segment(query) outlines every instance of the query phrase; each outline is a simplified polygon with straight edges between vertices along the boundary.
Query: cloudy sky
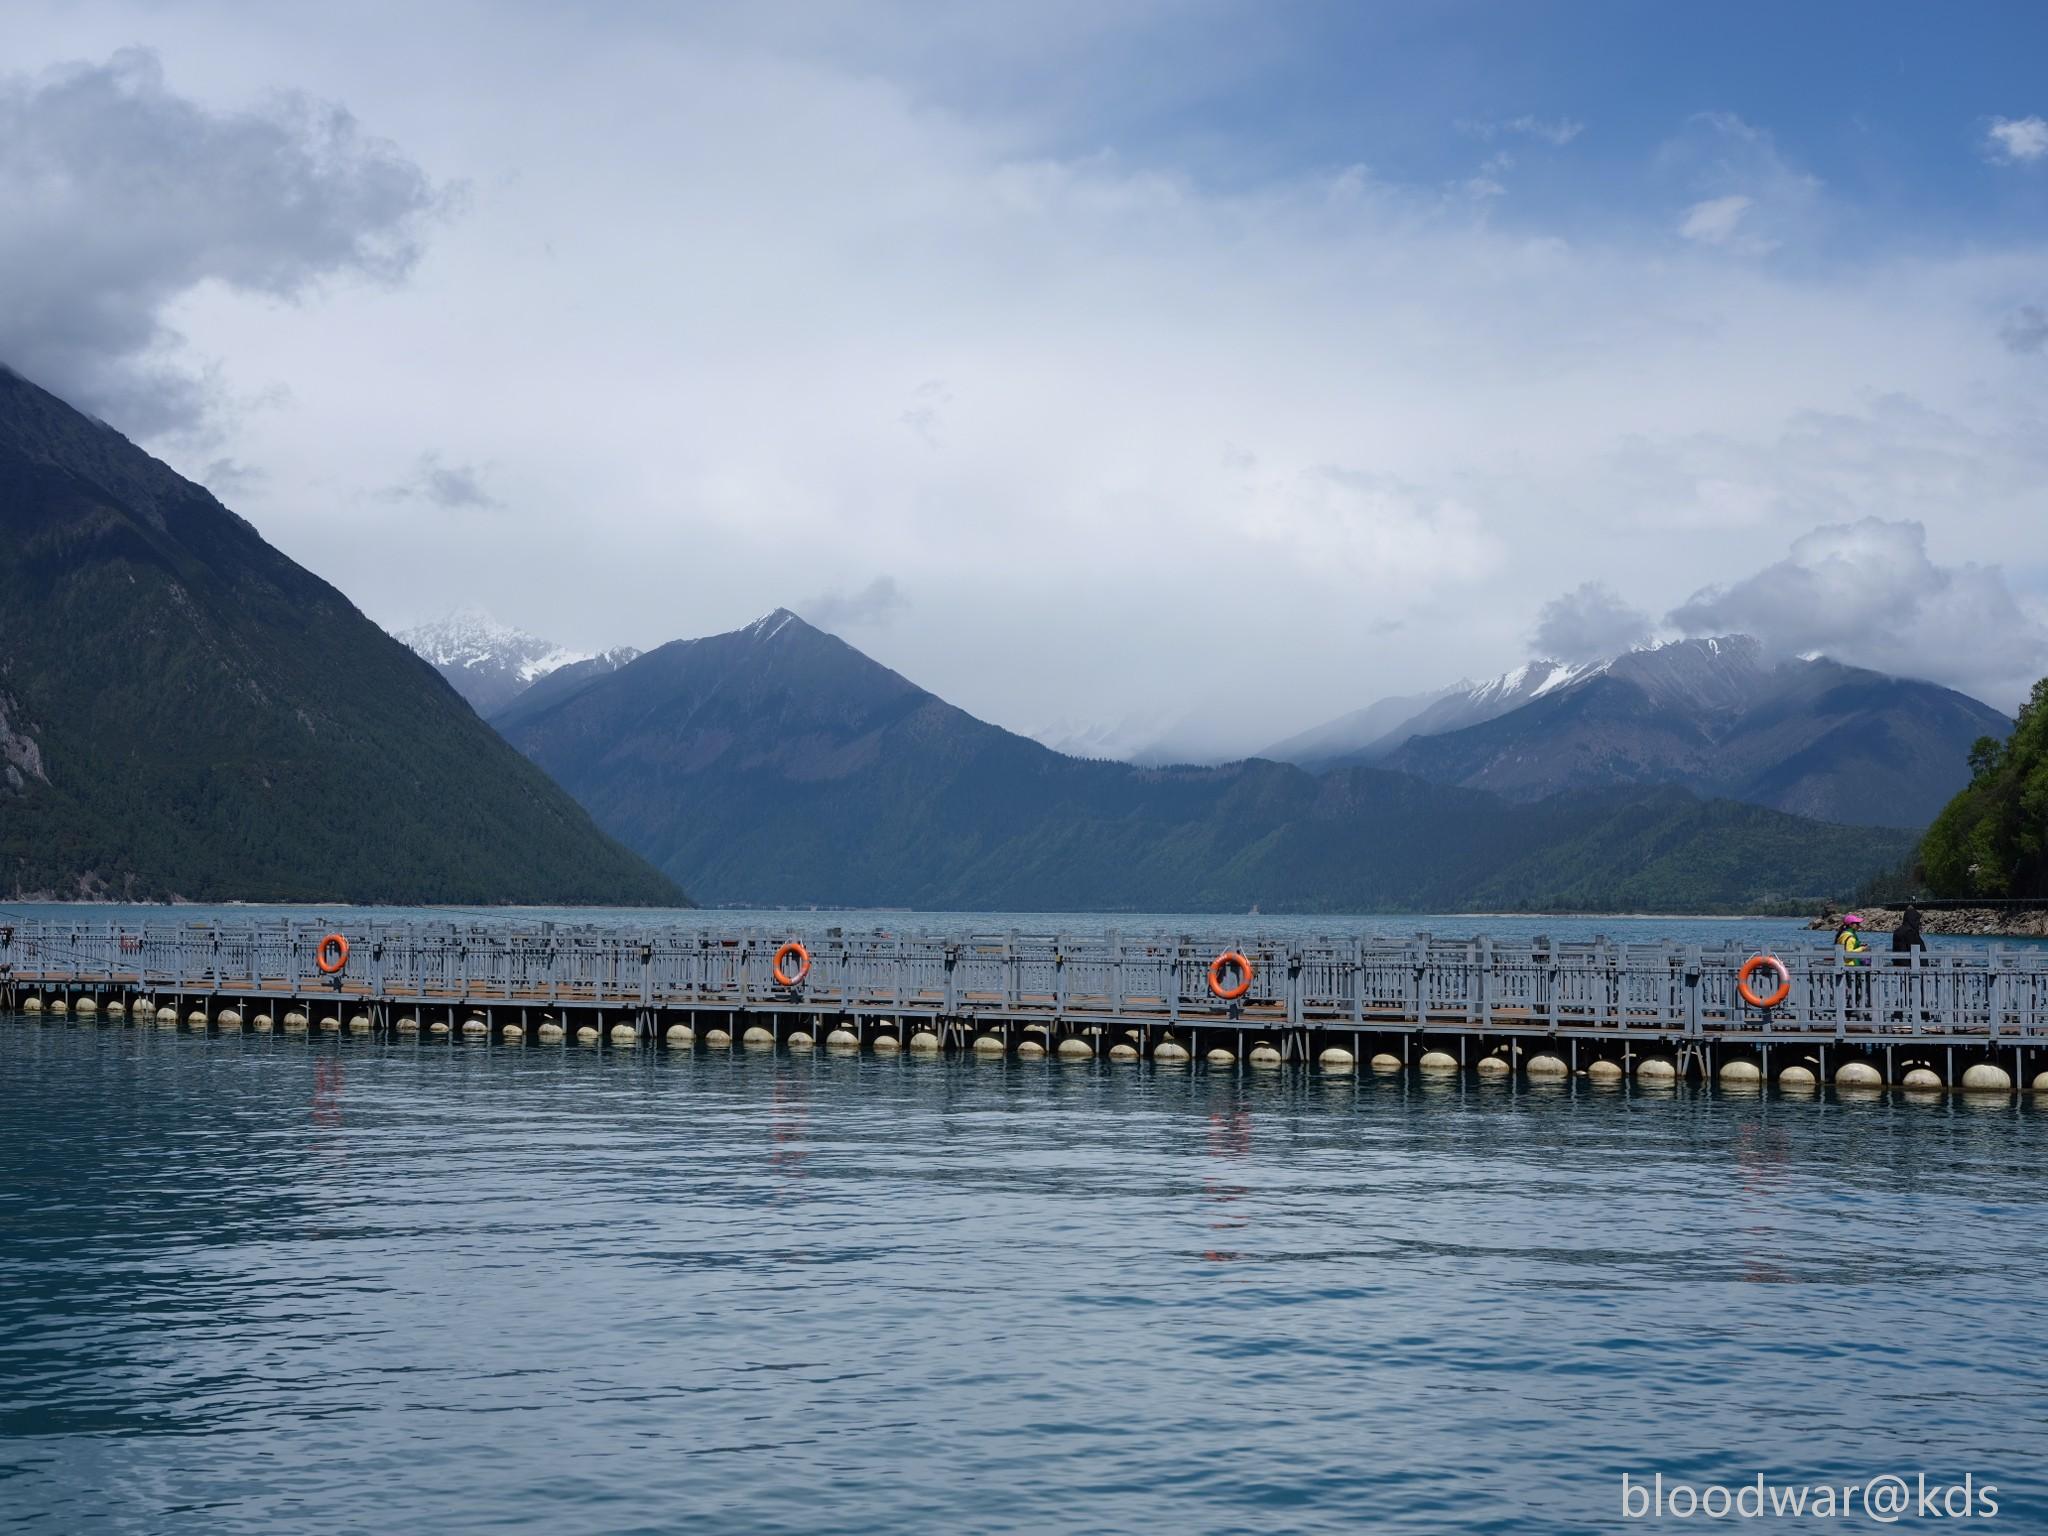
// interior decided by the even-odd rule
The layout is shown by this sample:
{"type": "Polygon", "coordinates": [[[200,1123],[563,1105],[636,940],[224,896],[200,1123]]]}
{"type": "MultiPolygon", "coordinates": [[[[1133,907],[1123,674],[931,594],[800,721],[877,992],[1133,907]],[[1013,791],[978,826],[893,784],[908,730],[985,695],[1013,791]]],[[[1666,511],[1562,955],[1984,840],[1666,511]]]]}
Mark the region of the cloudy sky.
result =
{"type": "Polygon", "coordinates": [[[955,702],[1009,726],[1206,721],[1218,747],[1247,748],[1379,696],[1503,670],[1537,649],[1573,660],[1655,637],[1728,630],[1962,686],[2010,709],[2048,658],[2048,12],[2025,5],[1239,4],[416,6],[0,2],[0,359],[100,414],[197,479],[393,628],[472,604],[571,645],[657,644],[793,606],[955,702]]]}

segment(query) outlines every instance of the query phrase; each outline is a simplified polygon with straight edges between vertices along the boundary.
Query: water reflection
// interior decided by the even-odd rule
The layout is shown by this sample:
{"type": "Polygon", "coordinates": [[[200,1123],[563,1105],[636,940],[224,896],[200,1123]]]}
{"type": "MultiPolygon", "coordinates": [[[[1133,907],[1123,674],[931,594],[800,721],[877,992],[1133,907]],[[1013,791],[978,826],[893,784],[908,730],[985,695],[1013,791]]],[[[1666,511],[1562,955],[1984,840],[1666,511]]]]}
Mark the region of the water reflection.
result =
{"type": "Polygon", "coordinates": [[[2040,1415],[2048,1368],[2026,1349],[1959,1349],[1957,1340],[2008,1338],[2048,1267],[2048,1191],[2027,1175],[2048,1154],[2048,1120],[2031,1108],[1588,1086],[1221,1072],[813,1055],[551,1049],[0,1024],[0,1089],[11,1176],[0,1184],[0,1470],[9,1521],[33,1531],[210,1532],[389,1528],[1244,1531],[1588,1529],[1609,1519],[1617,1469],[1669,1463],[1693,1476],[1944,1464],[2009,1486],[2015,1508],[2042,1508],[2040,1415]]]}

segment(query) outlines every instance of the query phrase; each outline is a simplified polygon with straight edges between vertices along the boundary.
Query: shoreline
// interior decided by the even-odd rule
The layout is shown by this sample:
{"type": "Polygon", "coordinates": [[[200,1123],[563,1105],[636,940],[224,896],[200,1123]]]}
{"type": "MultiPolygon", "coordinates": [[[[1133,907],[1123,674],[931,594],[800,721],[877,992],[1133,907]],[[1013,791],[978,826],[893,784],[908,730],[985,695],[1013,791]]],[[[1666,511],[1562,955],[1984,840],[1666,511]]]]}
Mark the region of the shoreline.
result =
{"type": "MultiPolygon", "coordinates": [[[[1978,907],[1922,909],[1922,932],[1930,936],[2035,939],[2048,938],[2048,905],[2035,908],[2005,909],[1978,907]]],[[[1899,928],[1904,908],[1867,906],[1853,909],[1865,919],[1861,925],[1865,932],[1891,934],[1899,928]]],[[[1819,916],[1808,921],[1808,929],[1817,931],[1830,930],[1837,926],[1836,916],[1819,916]]]]}

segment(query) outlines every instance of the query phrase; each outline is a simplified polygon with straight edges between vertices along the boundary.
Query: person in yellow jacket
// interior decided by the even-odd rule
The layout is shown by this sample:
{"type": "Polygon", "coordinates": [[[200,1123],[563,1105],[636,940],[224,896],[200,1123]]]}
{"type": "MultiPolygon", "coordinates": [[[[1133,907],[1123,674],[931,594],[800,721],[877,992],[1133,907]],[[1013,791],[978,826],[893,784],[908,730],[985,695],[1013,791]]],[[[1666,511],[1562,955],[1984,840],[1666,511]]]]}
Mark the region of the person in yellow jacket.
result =
{"type": "Polygon", "coordinates": [[[1851,912],[1841,919],[1834,941],[1842,952],[1845,965],[1854,966],[1867,963],[1858,957],[1869,949],[1860,932],[1863,920],[1859,914],[1851,912]]]}
{"type": "MultiPolygon", "coordinates": [[[[1841,953],[1844,966],[1850,968],[1866,967],[1868,946],[1861,936],[1862,919],[1860,914],[1852,912],[1843,916],[1835,936],[1835,943],[1841,953]]],[[[1848,1008],[1868,1008],[1868,976],[1853,974],[1845,980],[1848,1008]]]]}

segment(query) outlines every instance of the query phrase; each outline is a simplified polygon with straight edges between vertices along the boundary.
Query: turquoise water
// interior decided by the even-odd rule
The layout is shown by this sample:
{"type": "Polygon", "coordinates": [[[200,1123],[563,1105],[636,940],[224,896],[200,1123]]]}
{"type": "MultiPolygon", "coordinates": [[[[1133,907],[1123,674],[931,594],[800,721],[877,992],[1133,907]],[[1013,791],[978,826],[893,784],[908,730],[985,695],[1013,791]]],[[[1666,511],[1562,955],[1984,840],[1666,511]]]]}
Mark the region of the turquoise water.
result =
{"type": "Polygon", "coordinates": [[[2030,1105],[1381,1080],[1042,1063],[670,1053],[177,1032],[0,1018],[0,1517],[24,1530],[141,1532],[636,1531],[1554,1531],[1619,1526],[1620,1478],[1857,1483],[1883,1473],[1995,1484],[2004,1528],[2048,1526],[2048,1373],[2037,1331],[2048,1260],[2047,1117],[2030,1105]]]}

